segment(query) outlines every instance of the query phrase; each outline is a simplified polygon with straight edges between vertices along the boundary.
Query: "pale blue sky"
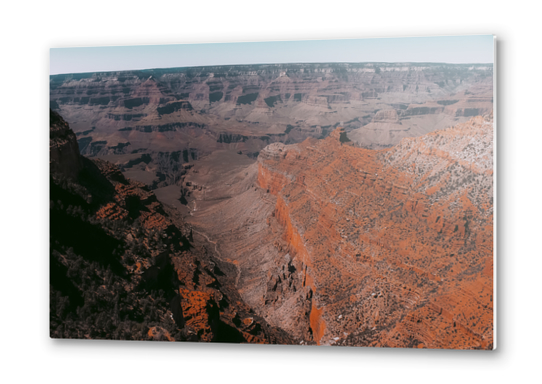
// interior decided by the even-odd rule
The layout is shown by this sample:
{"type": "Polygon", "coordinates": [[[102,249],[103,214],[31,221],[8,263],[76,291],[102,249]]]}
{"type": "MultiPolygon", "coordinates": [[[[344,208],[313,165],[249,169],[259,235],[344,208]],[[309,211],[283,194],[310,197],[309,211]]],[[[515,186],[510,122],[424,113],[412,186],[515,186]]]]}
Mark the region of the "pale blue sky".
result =
{"type": "Polygon", "coordinates": [[[476,35],[474,36],[449,36],[334,40],[319,40],[267,42],[197,44],[123,46],[107,47],[54,48],[50,52],[50,74],[55,74],[143,69],[219,65],[273,63],[356,62],[430,62],[453,63],[493,63],[494,55],[493,35],[476,35]]]}

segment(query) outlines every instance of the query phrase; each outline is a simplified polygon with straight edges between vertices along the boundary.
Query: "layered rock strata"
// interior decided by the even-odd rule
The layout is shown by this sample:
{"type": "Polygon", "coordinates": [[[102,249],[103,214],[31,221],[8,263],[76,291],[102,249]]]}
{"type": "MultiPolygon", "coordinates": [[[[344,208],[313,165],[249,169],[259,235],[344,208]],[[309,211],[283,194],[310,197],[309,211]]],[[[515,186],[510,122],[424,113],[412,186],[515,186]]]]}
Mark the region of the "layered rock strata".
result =
{"type": "Polygon", "coordinates": [[[303,278],[314,294],[310,322],[317,342],[360,345],[441,348],[491,348],[493,340],[493,205],[492,160],[493,122],[479,117],[457,127],[432,133],[417,139],[406,139],[391,150],[373,152],[340,144],[340,132],[336,131],[324,142],[307,141],[295,147],[270,146],[259,162],[258,183],[277,197],[275,216],[285,229],[284,238],[289,245],[289,251],[305,265],[303,278]]]}
{"type": "Polygon", "coordinates": [[[238,174],[244,188],[233,196],[203,209],[192,212],[191,222],[212,240],[223,257],[239,267],[237,286],[244,300],[270,323],[286,330],[306,343],[366,346],[477,349],[491,349],[493,345],[493,125],[491,116],[473,118],[465,123],[413,139],[404,139],[393,148],[376,151],[357,148],[345,139],[345,130],[337,129],[325,140],[309,139],[298,145],[271,144],[261,152],[257,164],[238,174]]]}
{"type": "Polygon", "coordinates": [[[254,312],[241,298],[235,286],[235,267],[216,258],[212,249],[192,244],[192,230],[174,209],[163,205],[144,184],[126,178],[115,165],[99,159],[89,160],[79,154],[74,133],[58,114],[51,112],[51,119],[50,262],[50,335],[54,338],[69,338],[180,341],[272,343],[290,344],[296,342],[285,331],[271,326],[254,312]]]}
{"type": "Polygon", "coordinates": [[[202,152],[233,147],[255,153],[272,142],[297,143],[308,137],[326,137],[337,125],[343,125],[348,131],[360,128],[372,122],[379,110],[394,109],[400,115],[404,128],[412,127],[398,136],[389,136],[385,125],[378,127],[378,132],[359,141],[363,147],[395,145],[402,137],[413,137],[429,132],[440,121],[438,128],[445,128],[473,115],[487,113],[492,107],[492,66],[483,65],[420,64],[410,63],[323,63],[319,64],[283,64],[178,68],[100,73],[56,75],[50,78],[51,108],[61,112],[77,134],[81,143],[86,144],[83,154],[92,156],[141,151],[169,151],[195,148],[202,152]]]}

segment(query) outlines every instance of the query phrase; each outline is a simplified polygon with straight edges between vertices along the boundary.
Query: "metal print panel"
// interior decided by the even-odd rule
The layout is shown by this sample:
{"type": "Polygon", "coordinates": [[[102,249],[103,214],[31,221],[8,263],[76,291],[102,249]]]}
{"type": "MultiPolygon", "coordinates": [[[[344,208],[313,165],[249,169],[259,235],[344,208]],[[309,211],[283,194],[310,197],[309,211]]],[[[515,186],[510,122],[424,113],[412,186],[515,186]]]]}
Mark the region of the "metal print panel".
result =
{"type": "Polygon", "coordinates": [[[494,349],[494,36],[412,38],[51,49],[50,110],[50,336],[59,338],[176,341],[451,349],[494,349]]]}

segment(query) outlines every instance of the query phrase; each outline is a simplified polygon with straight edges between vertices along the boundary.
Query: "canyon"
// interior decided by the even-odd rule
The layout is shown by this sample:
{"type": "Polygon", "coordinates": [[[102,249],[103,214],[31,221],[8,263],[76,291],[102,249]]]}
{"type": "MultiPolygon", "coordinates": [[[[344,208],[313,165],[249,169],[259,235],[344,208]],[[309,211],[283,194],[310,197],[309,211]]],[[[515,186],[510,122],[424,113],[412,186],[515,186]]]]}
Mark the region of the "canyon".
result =
{"type": "Polygon", "coordinates": [[[60,283],[52,284],[52,303],[58,309],[52,319],[55,337],[123,338],[115,329],[131,329],[124,338],[144,340],[174,340],[416,348],[492,349],[494,344],[493,217],[493,67],[489,65],[463,65],[428,63],[324,63],[320,64],[280,64],[179,68],[51,76],[51,259],[60,283]],[[115,324],[93,329],[75,315],[87,289],[107,304],[115,324]],[[107,260],[95,260],[85,248],[85,231],[105,237],[107,260]],[[72,270],[82,264],[90,281],[106,281],[107,294],[97,283],[84,283],[72,270]],[[83,243],[76,246],[64,232],[70,233],[83,243]],[[125,295],[123,317],[115,315],[125,295]],[[69,229],[59,218],[67,218],[76,226],[69,229]]]}
{"type": "Polygon", "coordinates": [[[297,143],[309,137],[324,138],[339,125],[345,128],[351,139],[363,148],[380,149],[397,144],[402,138],[419,136],[434,130],[446,128],[491,111],[493,106],[493,66],[480,64],[394,63],[324,63],[320,64],[272,64],[156,69],[133,71],[55,75],[50,77],[50,107],[62,115],[76,134],[82,155],[101,158],[119,165],[128,175],[156,189],[175,184],[184,164],[209,155],[218,150],[238,151],[254,160],[263,148],[274,142],[297,143]]]}
{"type": "Polygon", "coordinates": [[[190,217],[186,220],[216,244],[223,258],[240,267],[237,286],[243,299],[271,324],[279,326],[307,344],[396,347],[477,349],[492,349],[493,341],[493,123],[491,115],[475,118],[451,128],[434,132],[415,139],[404,139],[395,147],[377,151],[357,148],[347,141],[344,129],[338,128],[324,140],[308,139],[295,145],[271,144],[261,152],[257,163],[241,169],[234,175],[223,175],[233,183],[227,185],[218,177],[202,176],[200,172],[188,173],[184,178],[193,190],[190,217]]]}
{"type": "Polygon", "coordinates": [[[233,280],[234,268],[216,258],[209,250],[193,243],[192,230],[177,213],[159,202],[154,194],[142,183],[127,179],[115,165],[99,159],[90,160],[80,155],[74,133],[62,117],[51,110],[50,130],[50,337],[57,338],[138,340],[173,341],[276,343],[290,344],[296,342],[285,331],[271,326],[243,302],[236,289],[233,280]]]}

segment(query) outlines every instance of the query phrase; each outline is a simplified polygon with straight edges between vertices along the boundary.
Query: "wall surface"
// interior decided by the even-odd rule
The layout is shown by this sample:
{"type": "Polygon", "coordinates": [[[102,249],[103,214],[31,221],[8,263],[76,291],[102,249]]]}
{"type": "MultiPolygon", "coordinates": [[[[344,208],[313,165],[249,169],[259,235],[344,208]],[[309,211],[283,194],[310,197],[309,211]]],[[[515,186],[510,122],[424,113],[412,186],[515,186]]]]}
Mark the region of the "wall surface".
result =
{"type": "Polygon", "coordinates": [[[252,1],[164,2],[95,1],[91,2],[54,1],[10,4],[4,5],[5,19],[0,28],[3,36],[1,68],[4,85],[0,94],[2,109],[2,150],[0,156],[2,167],[2,277],[0,281],[3,376],[7,382],[49,381],[87,383],[104,382],[188,382],[194,380],[235,382],[249,380],[256,382],[436,382],[448,383],[511,380],[522,382],[536,374],[541,339],[538,326],[542,312],[539,305],[539,282],[542,269],[539,245],[540,189],[540,150],[539,91],[542,85],[537,70],[540,59],[539,44],[532,28],[539,25],[538,15],[526,0],[500,6],[496,2],[460,0],[446,4],[426,0],[374,2],[333,1],[328,3],[279,1],[262,3],[252,1]],[[304,347],[169,344],[89,341],[53,341],[48,338],[48,104],[49,47],[145,44],[187,43],[441,35],[489,33],[498,36],[498,209],[498,350],[490,352],[360,349],[304,347]]]}

